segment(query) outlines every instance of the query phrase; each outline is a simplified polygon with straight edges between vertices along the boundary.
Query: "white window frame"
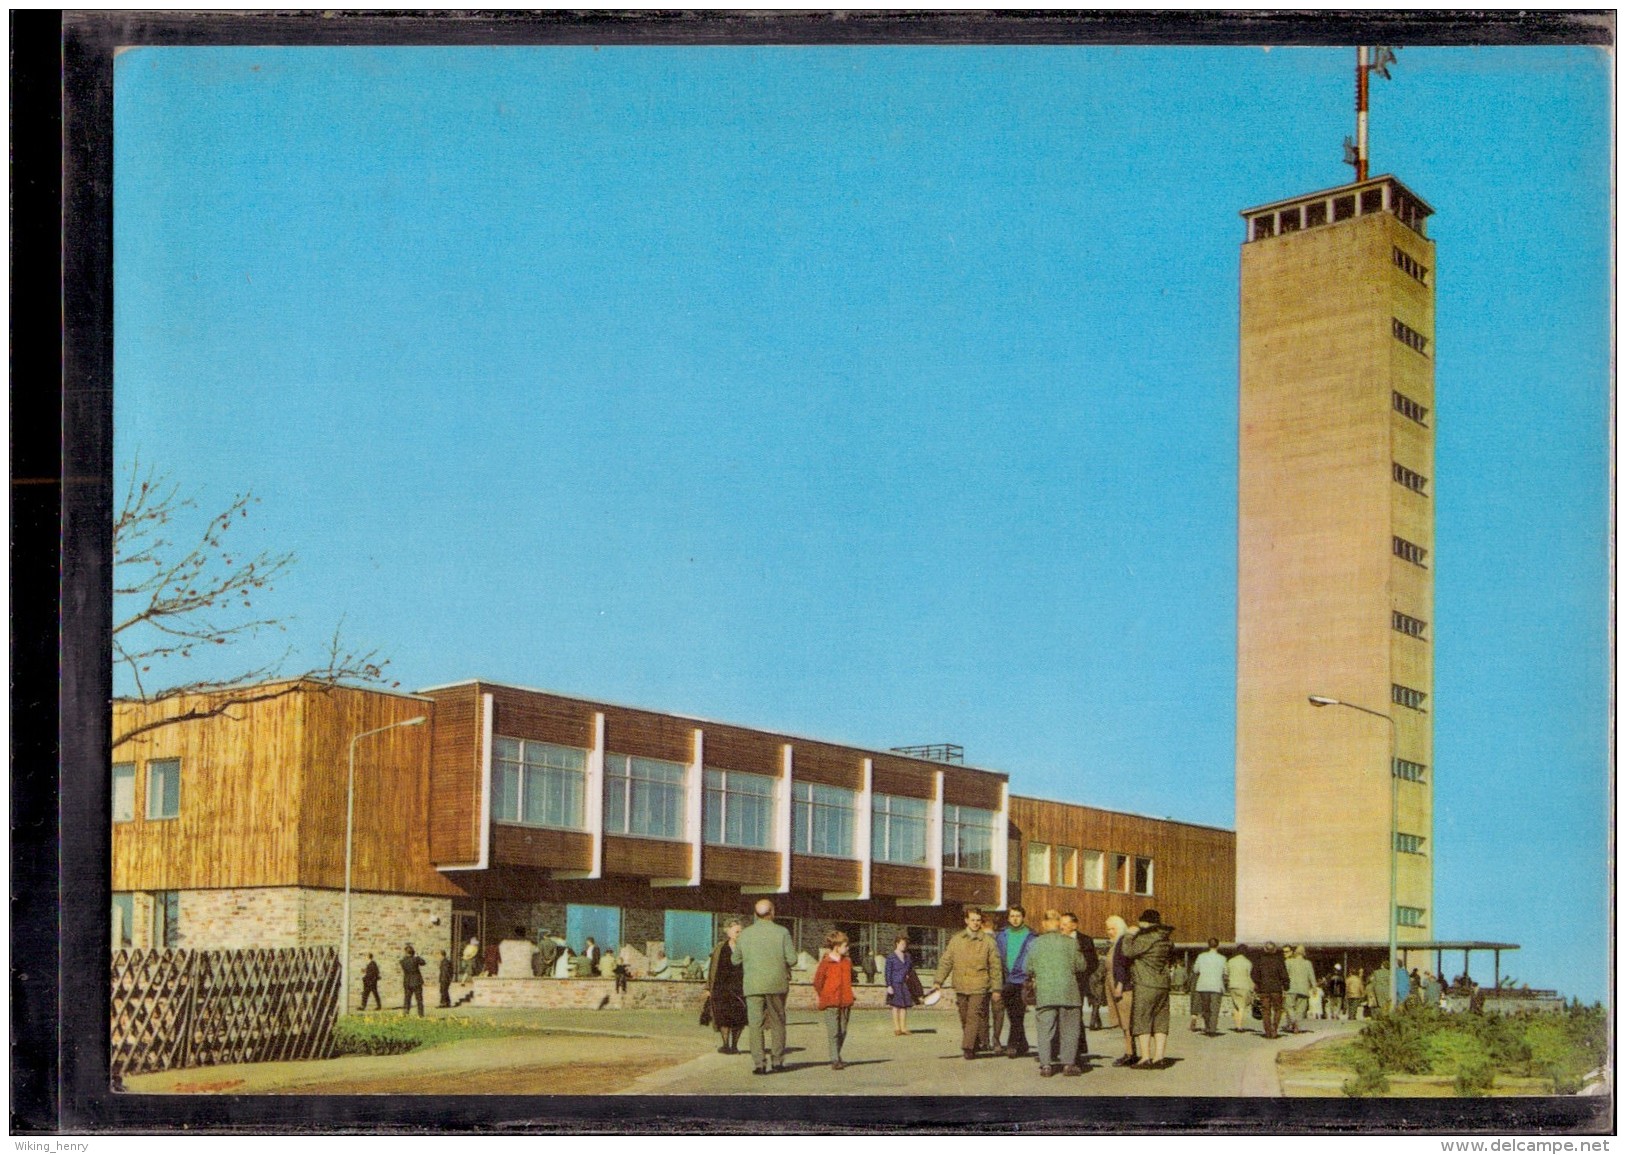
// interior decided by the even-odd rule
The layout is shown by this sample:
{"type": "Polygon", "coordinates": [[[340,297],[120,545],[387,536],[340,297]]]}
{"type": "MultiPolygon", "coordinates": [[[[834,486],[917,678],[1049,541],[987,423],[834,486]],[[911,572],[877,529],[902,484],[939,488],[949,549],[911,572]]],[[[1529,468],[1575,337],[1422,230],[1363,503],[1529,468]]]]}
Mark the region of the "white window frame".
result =
{"type": "Polygon", "coordinates": [[[976,807],[948,804],[944,806],[942,863],[944,868],[965,872],[989,874],[995,873],[994,835],[998,828],[998,812],[976,807]],[[961,846],[964,830],[979,830],[984,832],[987,842],[987,866],[965,865],[961,846]]]}
{"type": "Polygon", "coordinates": [[[1035,885],[1050,885],[1052,876],[1052,848],[1050,843],[1030,841],[1027,845],[1024,857],[1024,879],[1027,883],[1035,885]],[[1041,856],[1040,861],[1042,869],[1035,870],[1035,856],[1041,856]]]}
{"type": "Polygon", "coordinates": [[[1083,889],[1091,891],[1104,892],[1107,888],[1106,883],[1107,857],[1104,851],[1085,848],[1080,851],[1080,882],[1083,889]],[[1093,875],[1089,868],[1092,860],[1094,865],[1093,875]]]}
{"type": "Polygon", "coordinates": [[[534,828],[560,829],[581,831],[586,829],[587,765],[590,752],[583,748],[534,740],[497,736],[493,740],[491,795],[494,821],[534,828]],[[575,824],[564,822],[533,821],[526,818],[528,798],[534,776],[540,782],[551,774],[574,775],[578,780],[575,786],[578,820],[575,824]],[[503,799],[496,780],[500,774],[509,773],[508,767],[513,767],[518,781],[514,814],[497,813],[503,799]],[[565,752],[579,757],[580,767],[559,766],[546,762],[532,763],[527,756],[532,749],[565,752]],[[512,743],[516,748],[516,758],[504,757],[503,743],[512,743]]]}
{"type": "Polygon", "coordinates": [[[739,847],[747,849],[774,849],[775,798],[778,777],[706,766],[702,777],[704,794],[702,825],[704,845],[739,847]],[[732,838],[729,827],[735,807],[745,805],[731,800],[747,798],[760,799],[765,807],[765,817],[761,824],[761,841],[745,841],[737,831],[732,838]],[[736,788],[760,782],[766,788],[760,791],[736,788]],[[712,828],[715,821],[715,836],[712,828]]]}
{"type": "Polygon", "coordinates": [[[1155,895],[1155,861],[1151,856],[1131,855],[1131,859],[1129,883],[1133,894],[1144,897],[1149,897],[1155,895]],[[1146,866],[1146,884],[1144,890],[1136,887],[1136,877],[1139,872],[1139,865],[1144,862],[1146,866]]]}
{"type": "Polygon", "coordinates": [[[689,841],[687,810],[690,770],[689,765],[668,760],[610,752],[605,754],[604,787],[604,831],[609,835],[677,842],[689,841]],[[664,787],[677,786],[680,800],[677,810],[677,828],[674,834],[641,832],[634,830],[633,784],[640,781],[649,782],[664,787]],[[640,777],[633,770],[644,766],[659,767],[677,772],[677,779],[640,777]],[[623,827],[613,827],[610,822],[612,812],[611,795],[620,790],[625,822],[623,827]]]}
{"type": "Polygon", "coordinates": [[[1053,869],[1054,885],[1070,888],[1076,888],[1078,883],[1078,849],[1071,846],[1058,844],[1053,847],[1053,869]]]}
{"type": "Polygon", "coordinates": [[[876,793],[873,797],[872,812],[874,819],[871,848],[873,861],[890,864],[931,868],[930,812],[932,803],[928,800],[899,795],[876,793]],[[920,824],[921,856],[915,859],[900,859],[892,856],[892,826],[894,818],[907,822],[920,824]],[[910,809],[916,806],[921,808],[919,815],[892,812],[892,804],[899,801],[906,803],[910,809]],[[880,849],[874,847],[877,840],[881,843],[880,849]]]}
{"type": "Polygon", "coordinates": [[[857,812],[858,792],[842,787],[813,782],[792,781],[792,851],[800,855],[851,860],[857,857],[857,812]],[[846,851],[838,853],[813,849],[822,815],[845,814],[845,820],[826,817],[825,822],[835,821],[845,830],[846,851]],[[844,796],[845,802],[834,801],[829,796],[830,792],[844,796]],[[821,800],[820,792],[827,792],[821,800]]]}

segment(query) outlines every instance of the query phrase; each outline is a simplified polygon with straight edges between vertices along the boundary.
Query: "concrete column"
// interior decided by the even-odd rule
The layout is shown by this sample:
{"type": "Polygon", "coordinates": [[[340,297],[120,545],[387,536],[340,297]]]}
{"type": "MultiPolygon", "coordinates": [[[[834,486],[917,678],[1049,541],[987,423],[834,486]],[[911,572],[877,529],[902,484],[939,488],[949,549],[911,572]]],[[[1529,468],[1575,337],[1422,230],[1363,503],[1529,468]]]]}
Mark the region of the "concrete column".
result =
{"type": "Polygon", "coordinates": [[[1001,909],[1008,909],[1009,903],[1008,887],[1009,827],[1009,793],[1008,782],[1002,782],[1000,788],[1000,800],[995,822],[992,852],[992,864],[997,880],[997,899],[1001,909]]]}
{"type": "Polygon", "coordinates": [[[782,767],[775,791],[775,844],[780,856],[779,893],[788,893],[791,886],[792,831],[793,813],[792,779],[794,758],[792,746],[787,743],[782,746],[782,767]]]}
{"type": "Polygon", "coordinates": [[[943,866],[944,772],[940,770],[934,772],[934,796],[928,812],[927,847],[929,864],[932,871],[933,889],[931,904],[939,907],[942,903],[943,866]]]}
{"type": "Polygon", "coordinates": [[[863,784],[855,801],[855,820],[854,825],[855,851],[860,861],[860,889],[857,897],[861,900],[867,900],[871,897],[872,867],[873,803],[874,799],[873,778],[873,759],[863,758],[863,784]]]}

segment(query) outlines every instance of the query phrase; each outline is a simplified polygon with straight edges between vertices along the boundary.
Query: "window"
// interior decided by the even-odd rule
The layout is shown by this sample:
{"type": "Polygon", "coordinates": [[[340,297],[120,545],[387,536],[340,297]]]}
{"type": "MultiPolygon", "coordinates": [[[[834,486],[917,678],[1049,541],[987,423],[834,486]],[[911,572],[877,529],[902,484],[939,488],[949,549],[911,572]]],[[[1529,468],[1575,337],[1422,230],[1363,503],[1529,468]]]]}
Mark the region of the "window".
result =
{"type": "Polygon", "coordinates": [[[1129,856],[1115,853],[1111,857],[1111,889],[1116,892],[1128,893],[1130,887],[1130,874],[1131,866],[1129,856]]]}
{"type": "Polygon", "coordinates": [[[857,793],[843,788],[804,782],[793,782],[793,820],[792,843],[795,853],[852,859],[854,855],[854,814],[857,793]]]}
{"type": "Polygon", "coordinates": [[[178,817],[180,784],[180,759],[168,759],[149,762],[147,770],[147,819],[166,819],[178,817]]]}
{"type": "Polygon", "coordinates": [[[1252,239],[1257,240],[1272,237],[1275,231],[1273,217],[1269,214],[1265,214],[1252,219],[1252,239]]]}
{"type": "Polygon", "coordinates": [[[1428,339],[1396,318],[1392,318],[1392,332],[1394,337],[1420,354],[1427,356],[1428,339]]]}
{"type": "Polygon", "coordinates": [[[1360,210],[1362,214],[1377,212],[1381,211],[1383,206],[1383,190],[1380,186],[1363,190],[1360,194],[1360,210]]]}
{"type": "Polygon", "coordinates": [[[1027,852],[1027,865],[1026,876],[1028,882],[1037,885],[1049,885],[1051,881],[1051,846],[1045,843],[1029,842],[1027,852]]]}
{"type": "Polygon", "coordinates": [[[1427,697],[1426,693],[1398,684],[1392,684],[1392,702],[1423,713],[1423,704],[1427,697]]]}
{"type": "Polygon", "coordinates": [[[181,938],[179,922],[180,908],[179,893],[174,891],[162,891],[153,893],[153,912],[152,937],[153,949],[172,949],[180,946],[181,938]]]}
{"type": "Polygon", "coordinates": [[[1404,759],[1396,758],[1393,764],[1393,772],[1396,777],[1415,782],[1423,782],[1425,778],[1426,767],[1422,764],[1404,759]]]}
{"type": "Polygon", "coordinates": [[[1333,203],[1333,220],[1342,221],[1356,216],[1356,203],[1354,195],[1347,195],[1334,198],[1333,203]]]}
{"type": "Polygon", "coordinates": [[[1398,852],[1419,855],[1423,853],[1424,838],[1416,835],[1396,832],[1395,838],[1396,842],[1395,848],[1398,852]]]}
{"type": "MultiPolygon", "coordinates": [[[[943,942],[950,932],[934,927],[904,926],[901,932],[908,937],[908,948],[916,970],[922,972],[935,971],[940,960],[943,942]]],[[[890,953],[893,944],[887,942],[886,949],[890,953]]]]}
{"type": "MultiPolygon", "coordinates": [[[[593,937],[596,946],[607,954],[616,950],[621,944],[621,908],[613,906],[582,904],[566,904],[566,940],[571,950],[579,954],[584,950],[586,937],[593,937]]],[[[639,943],[638,950],[645,950],[645,944],[639,943]]]]}
{"type": "Polygon", "coordinates": [[[1067,887],[1077,887],[1077,850],[1071,847],[1058,845],[1055,849],[1055,867],[1054,876],[1056,885],[1067,887]]]}
{"type": "Polygon", "coordinates": [[[707,768],[705,772],[704,839],[708,844],[758,848],[767,848],[773,845],[774,792],[776,779],[761,775],[707,768]]]}
{"type": "Polygon", "coordinates": [[[993,871],[992,849],[997,816],[994,812],[978,808],[948,804],[944,809],[943,844],[943,868],[989,873],[993,871]]]}
{"type": "Polygon", "coordinates": [[[1279,214],[1279,228],[1282,235],[1290,232],[1299,230],[1301,226],[1300,208],[1295,207],[1290,209],[1282,210],[1279,214]]]}
{"type": "Polygon", "coordinates": [[[1324,200],[1307,204],[1304,209],[1305,217],[1305,228],[1311,228],[1327,224],[1327,204],[1324,200]]]}
{"type": "Polygon", "coordinates": [[[1104,855],[1098,850],[1083,850],[1082,855],[1082,885],[1086,890],[1105,890],[1104,855]]]}
{"type": "Polygon", "coordinates": [[[1396,536],[1392,538],[1394,555],[1422,568],[1426,568],[1427,550],[1402,538],[1396,536]]]}
{"type": "Polygon", "coordinates": [[[130,949],[133,944],[133,918],[134,910],[133,895],[126,893],[112,895],[112,909],[111,943],[113,949],[130,949]]]}
{"type": "Polygon", "coordinates": [[[1425,909],[1405,906],[1397,906],[1396,911],[1398,925],[1409,927],[1421,927],[1425,925],[1425,909]]]}
{"type": "Polygon", "coordinates": [[[1392,472],[1394,481],[1414,492],[1426,496],[1427,492],[1428,479],[1422,475],[1394,461],[1392,465],[1392,472]]]}
{"type": "Polygon", "coordinates": [[[1429,270],[1397,246],[1393,246],[1393,261],[1395,265],[1421,284],[1426,285],[1429,270]]]}
{"type": "Polygon", "coordinates": [[[605,829],[607,833],[680,840],[685,837],[684,805],[687,768],[684,764],[610,753],[606,757],[605,780],[605,829]]]}
{"type": "Polygon", "coordinates": [[[1134,894],[1148,896],[1153,895],[1154,873],[1153,859],[1137,856],[1134,860],[1134,894]]]}
{"type": "Polygon", "coordinates": [[[664,914],[664,940],[666,957],[671,960],[693,959],[699,961],[707,960],[716,941],[712,934],[713,914],[706,912],[667,910],[664,914]]]}
{"type": "Polygon", "coordinates": [[[112,766],[112,821],[116,823],[133,821],[135,816],[135,763],[119,763],[112,766]]]}
{"type": "Polygon", "coordinates": [[[876,794],[873,801],[872,860],[883,862],[910,865],[927,865],[926,832],[928,804],[925,800],[891,795],[876,794]]]}
{"type": "Polygon", "coordinates": [[[1392,611],[1392,629],[1418,639],[1426,640],[1427,628],[1427,623],[1398,611],[1392,611]]]}
{"type": "Polygon", "coordinates": [[[493,744],[493,816],[496,821],[581,830],[584,824],[585,768],[587,752],[583,749],[498,737],[493,744]]]}
{"type": "Polygon", "coordinates": [[[1427,415],[1429,410],[1398,391],[1392,391],[1394,409],[1418,424],[1427,428],[1427,415]]]}

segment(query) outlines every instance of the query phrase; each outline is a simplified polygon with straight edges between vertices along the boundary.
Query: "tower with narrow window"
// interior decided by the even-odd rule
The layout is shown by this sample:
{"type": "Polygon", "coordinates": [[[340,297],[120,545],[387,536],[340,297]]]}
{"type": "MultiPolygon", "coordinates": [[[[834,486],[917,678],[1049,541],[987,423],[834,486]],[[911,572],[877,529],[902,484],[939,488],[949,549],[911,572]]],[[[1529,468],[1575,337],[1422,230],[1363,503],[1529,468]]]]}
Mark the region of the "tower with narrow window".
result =
{"type": "Polygon", "coordinates": [[[1395,916],[1401,943],[1432,938],[1432,683],[1434,527],[1434,247],[1425,232],[1430,206],[1390,175],[1249,209],[1241,258],[1236,789],[1237,933],[1244,941],[1386,941],[1395,916]],[[1392,854],[1396,910],[1389,908],[1392,854]],[[1310,696],[1337,700],[1318,710],[1310,696]]]}

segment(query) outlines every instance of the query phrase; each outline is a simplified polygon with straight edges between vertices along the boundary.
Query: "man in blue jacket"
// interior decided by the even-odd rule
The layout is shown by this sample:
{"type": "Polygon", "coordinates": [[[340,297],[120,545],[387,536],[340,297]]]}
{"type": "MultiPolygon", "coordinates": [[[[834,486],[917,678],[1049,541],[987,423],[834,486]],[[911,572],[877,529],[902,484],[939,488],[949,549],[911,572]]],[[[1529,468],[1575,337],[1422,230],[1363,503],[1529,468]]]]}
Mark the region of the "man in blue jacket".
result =
{"type": "Polygon", "coordinates": [[[1024,987],[1027,977],[1027,958],[1036,937],[1025,924],[1025,911],[1021,906],[1013,904],[1007,914],[1007,926],[996,933],[995,941],[1005,972],[1001,1000],[995,1004],[993,1029],[996,1050],[1001,1029],[1001,1018],[1009,1016],[1010,1025],[1005,1052],[1012,1059],[1028,1054],[1029,1047],[1025,1032],[1025,1014],[1024,987]]]}

